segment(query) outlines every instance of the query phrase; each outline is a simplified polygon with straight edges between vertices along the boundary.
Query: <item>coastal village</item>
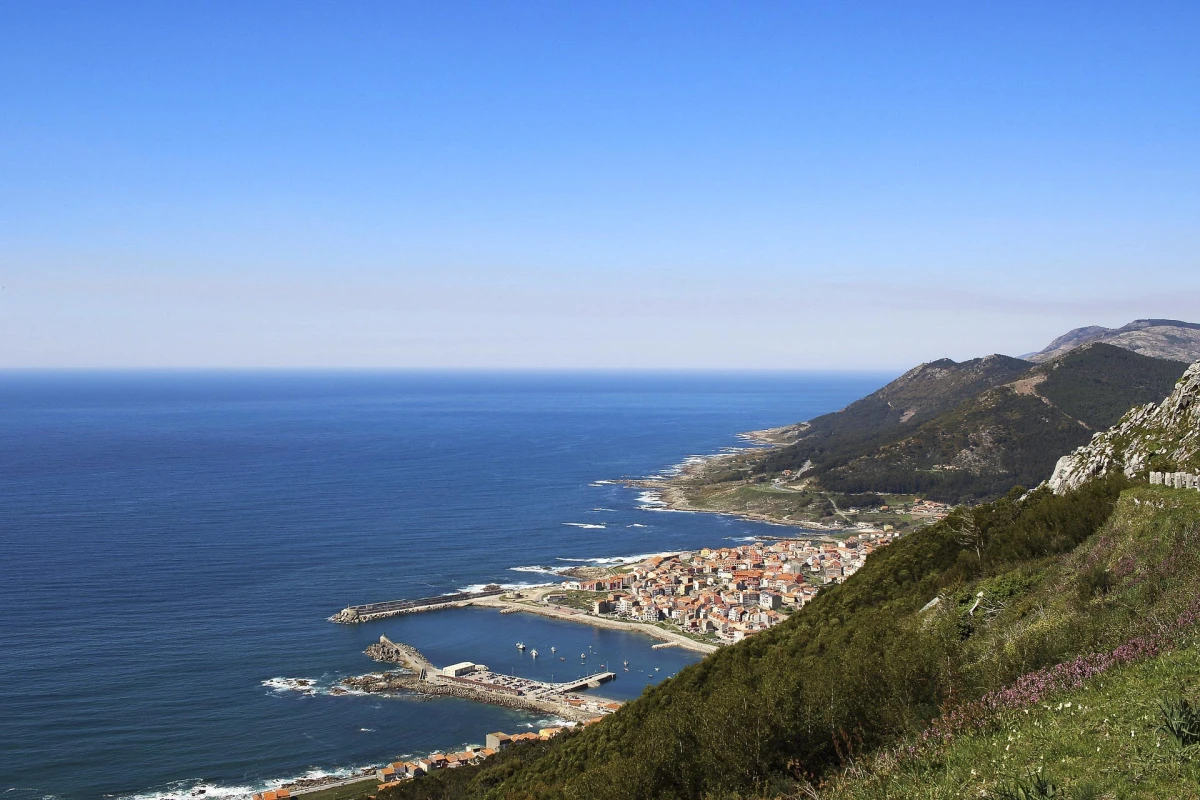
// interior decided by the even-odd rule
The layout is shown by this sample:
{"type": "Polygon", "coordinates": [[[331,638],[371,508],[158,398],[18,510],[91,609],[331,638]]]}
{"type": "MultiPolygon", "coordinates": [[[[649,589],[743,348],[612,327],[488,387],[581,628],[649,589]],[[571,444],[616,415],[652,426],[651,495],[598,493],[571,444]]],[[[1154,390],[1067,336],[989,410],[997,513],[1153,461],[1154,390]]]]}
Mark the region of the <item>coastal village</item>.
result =
{"type": "MultiPolygon", "coordinates": [[[[654,556],[634,564],[608,568],[574,568],[563,582],[509,592],[492,585],[479,592],[351,607],[331,617],[331,621],[351,624],[369,619],[467,605],[499,606],[502,612],[529,611],[612,627],[632,626],[667,640],[654,647],[687,646],[706,652],[775,626],[813,599],[824,586],[840,583],[858,571],[870,555],[903,535],[889,524],[862,523],[832,527],[812,536],[782,538],[760,538],[732,546],[654,556]]],[[[366,650],[375,660],[401,663],[406,673],[376,673],[343,680],[338,692],[347,688],[370,692],[408,690],[457,695],[484,702],[534,709],[542,704],[576,721],[520,734],[488,733],[485,746],[400,760],[348,780],[352,782],[375,781],[379,791],[433,771],[479,763],[515,743],[550,739],[573,727],[594,724],[620,707],[620,703],[573,693],[568,687],[494,674],[482,665],[465,662],[438,669],[413,648],[384,638],[366,650]]],[[[951,506],[917,498],[905,510],[914,521],[933,522],[949,514],[951,506]]],[[[316,790],[300,783],[255,795],[254,800],[281,800],[316,790]]],[[[583,680],[591,687],[605,678],[599,674],[583,680]]]]}
{"type": "MultiPolygon", "coordinates": [[[[782,622],[789,612],[802,607],[814,597],[823,585],[841,582],[861,568],[867,557],[899,536],[896,532],[869,530],[840,538],[802,539],[748,543],[729,548],[709,549],[650,559],[621,572],[592,580],[570,580],[561,584],[566,591],[597,593],[589,611],[596,616],[608,615],[644,623],[666,623],[676,625],[685,633],[731,644],[782,622]]],[[[547,595],[548,603],[568,599],[564,595],[547,595]]]]}

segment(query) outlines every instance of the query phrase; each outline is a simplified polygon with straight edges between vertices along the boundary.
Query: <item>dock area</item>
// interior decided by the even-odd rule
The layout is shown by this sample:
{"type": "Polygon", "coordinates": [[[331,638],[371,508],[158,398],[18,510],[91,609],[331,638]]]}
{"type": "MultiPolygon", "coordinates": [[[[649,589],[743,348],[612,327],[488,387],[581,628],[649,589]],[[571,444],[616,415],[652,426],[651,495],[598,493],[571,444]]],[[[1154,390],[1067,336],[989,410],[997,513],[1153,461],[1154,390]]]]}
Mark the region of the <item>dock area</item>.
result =
{"type": "Polygon", "coordinates": [[[504,593],[503,589],[496,585],[490,585],[482,590],[474,592],[463,592],[411,600],[388,601],[348,606],[327,619],[332,622],[344,624],[352,624],[405,614],[469,605],[479,599],[497,596],[504,593]]]}
{"type": "Polygon", "coordinates": [[[381,636],[379,642],[370,645],[364,652],[376,661],[398,664],[405,672],[374,673],[344,680],[342,684],[347,688],[370,693],[385,693],[395,691],[412,691],[435,695],[448,695],[502,706],[555,714],[565,719],[585,721],[611,713],[622,705],[610,699],[575,693],[586,688],[596,688],[616,677],[615,673],[607,671],[595,673],[568,681],[549,683],[526,678],[492,672],[484,665],[471,662],[462,662],[439,669],[414,647],[381,636]]]}

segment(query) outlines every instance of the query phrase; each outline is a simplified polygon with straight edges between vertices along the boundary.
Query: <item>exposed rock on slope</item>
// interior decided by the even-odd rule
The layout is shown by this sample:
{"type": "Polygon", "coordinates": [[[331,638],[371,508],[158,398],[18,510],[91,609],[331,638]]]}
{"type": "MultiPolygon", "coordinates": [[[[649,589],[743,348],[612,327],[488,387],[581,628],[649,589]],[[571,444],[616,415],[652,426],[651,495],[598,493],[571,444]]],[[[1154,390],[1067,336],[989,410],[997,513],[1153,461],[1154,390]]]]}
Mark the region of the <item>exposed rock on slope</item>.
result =
{"type": "Polygon", "coordinates": [[[1147,356],[1179,361],[1192,362],[1200,358],[1200,324],[1166,319],[1142,319],[1130,323],[1120,328],[1112,329],[1099,326],[1091,326],[1075,329],[1057,338],[1041,351],[1022,357],[1028,360],[1040,363],[1050,360],[1084,344],[1099,342],[1109,344],[1147,356]]]}
{"type": "Polygon", "coordinates": [[[1133,409],[1112,429],[1095,435],[1092,441],[1059,460],[1048,484],[1053,491],[1060,494],[1078,487],[1091,479],[1119,469],[1130,477],[1144,477],[1149,471],[1172,472],[1180,471],[1193,472],[1200,467],[1200,360],[1187,369],[1174,390],[1161,404],[1149,403],[1133,409]]]}

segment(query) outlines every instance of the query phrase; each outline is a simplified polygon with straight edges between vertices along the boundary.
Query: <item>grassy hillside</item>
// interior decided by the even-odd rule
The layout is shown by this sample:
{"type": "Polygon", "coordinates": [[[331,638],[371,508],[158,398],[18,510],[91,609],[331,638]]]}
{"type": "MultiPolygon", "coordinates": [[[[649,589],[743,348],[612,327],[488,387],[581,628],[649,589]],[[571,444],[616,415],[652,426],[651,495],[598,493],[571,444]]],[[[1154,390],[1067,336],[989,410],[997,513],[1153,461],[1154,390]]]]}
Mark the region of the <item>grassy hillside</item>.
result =
{"type": "Polygon", "coordinates": [[[1024,713],[1011,699],[1027,700],[1030,691],[1079,690],[1080,686],[1055,683],[1055,665],[1125,653],[1114,665],[1134,664],[1157,653],[1130,642],[1153,642],[1159,651],[1175,649],[1190,632],[1188,613],[1200,582],[1195,544],[1200,532],[1200,493],[1145,487],[1130,488],[1118,477],[1058,497],[1042,491],[1021,501],[1015,493],[910,535],[872,557],[852,579],[825,592],[785,624],[720,651],[657,686],[602,723],[538,747],[515,750],[475,768],[436,774],[389,792],[388,798],[706,798],[798,796],[804,786],[842,778],[847,798],[858,791],[841,771],[849,763],[871,766],[885,752],[909,746],[935,770],[939,757],[921,731],[938,731],[933,741],[949,745],[994,733],[1004,713],[1024,713]]]}
{"type": "Polygon", "coordinates": [[[990,387],[900,434],[882,431],[870,441],[851,442],[844,437],[820,450],[803,451],[806,440],[767,456],[758,467],[759,472],[799,466],[793,462],[803,455],[813,461],[810,473],[824,488],[843,493],[878,492],[921,495],[952,502],[998,496],[1014,484],[1035,485],[1048,478],[1058,457],[1087,442],[1095,431],[1108,429],[1132,406],[1161,400],[1171,391],[1187,365],[1143,356],[1111,345],[1097,344],[1083,346],[1053,361],[1033,367],[1001,385],[990,387]]]}
{"type": "MultiPolygon", "coordinates": [[[[1104,532],[1067,559],[1059,581],[1046,584],[1064,590],[1059,606],[1037,591],[990,624],[996,632],[1013,629],[1012,617],[1033,600],[1064,624],[1086,612],[1092,628],[1109,628],[1119,637],[1140,626],[1130,624],[1131,617],[1152,608],[1155,617],[1138,638],[1128,640],[1109,668],[1089,676],[1082,672],[1055,683],[1041,675],[1025,682],[1028,690],[976,717],[966,713],[941,730],[945,736],[915,737],[908,745],[873,754],[831,776],[818,797],[836,800],[996,798],[1025,797],[1104,798],[1200,798],[1200,640],[1193,625],[1199,609],[1194,594],[1198,569],[1195,547],[1200,536],[1200,493],[1144,487],[1128,492],[1104,532]],[[1194,736],[1178,736],[1180,720],[1189,722],[1194,736]],[[1071,612],[1070,602],[1078,603],[1080,612],[1071,612]],[[1180,699],[1195,709],[1190,715],[1180,699]]],[[[1105,662],[1093,656],[1090,662],[1102,667],[1105,662]]]]}

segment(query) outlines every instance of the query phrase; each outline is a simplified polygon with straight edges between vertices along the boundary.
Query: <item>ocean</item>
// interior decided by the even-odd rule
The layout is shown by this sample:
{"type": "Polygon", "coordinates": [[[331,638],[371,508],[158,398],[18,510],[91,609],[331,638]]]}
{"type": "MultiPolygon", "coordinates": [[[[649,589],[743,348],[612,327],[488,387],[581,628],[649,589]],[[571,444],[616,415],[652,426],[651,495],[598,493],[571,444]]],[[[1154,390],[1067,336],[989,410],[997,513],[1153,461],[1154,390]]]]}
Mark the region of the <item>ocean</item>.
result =
{"type": "Polygon", "coordinates": [[[676,648],[651,651],[649,637],[545,618],[477,609],[430,612],[347,627],[325,619],[348,604],[436,595],[491,582],[515,586],[554,579],[542,570],[627,556],[710,546],[781,529],[722,516],[656,511],[612,479],[657,474],[690,456],[742,445],[739,431],[787,424],[836,409],[884,384],[891,375],[703,373],[6,372],[0,380],[0,798],[181,798],[201,786],[208,797],[234,797],[304,775],[338,774],[405,756],[483,742],[486,732],[534,730],[552,719],[451,698],[332,696],[326,690],[340,678],[377,668],[361,651],[381,635],[418,646],[437,664],[468,660],[532,678],[575,677],[601,662],[631,662],[600,694],[626,700],[695,661],[698,655],[676,648]],[[316,681],[312,695],[286,688],[297,677],[316,681]],[[543,651],[537,661],[515,649],[517,640],[543,651]]]}

